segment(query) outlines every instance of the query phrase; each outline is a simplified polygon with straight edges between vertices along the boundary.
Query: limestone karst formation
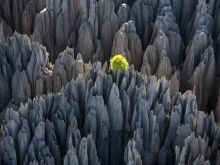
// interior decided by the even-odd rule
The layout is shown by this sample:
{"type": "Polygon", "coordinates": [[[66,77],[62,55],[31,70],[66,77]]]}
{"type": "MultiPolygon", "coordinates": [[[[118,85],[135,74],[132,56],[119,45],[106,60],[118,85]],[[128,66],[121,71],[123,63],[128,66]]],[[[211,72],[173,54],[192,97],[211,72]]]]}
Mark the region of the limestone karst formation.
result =
{"type": "Polygon", "coordinates": [[[220,165],[220,17],[220,0],[215,0],[0,0],[0,165],[36,165],[40,164],[57,165],[143,165],[220,165]],[[126,57],[130,65],[129,69],[124,72],[112,72],[109,68],[109,60],[116,54],[120,54],[126,57]]]}

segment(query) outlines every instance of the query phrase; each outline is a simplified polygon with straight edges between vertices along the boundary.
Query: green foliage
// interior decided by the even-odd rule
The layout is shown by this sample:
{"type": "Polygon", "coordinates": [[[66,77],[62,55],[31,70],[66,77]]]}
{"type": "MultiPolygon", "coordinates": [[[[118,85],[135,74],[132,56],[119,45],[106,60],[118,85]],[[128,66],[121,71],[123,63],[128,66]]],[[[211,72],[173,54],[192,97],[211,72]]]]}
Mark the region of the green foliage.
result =
{"type": "Polygon", "coordinates": [[[113,72],[120,71],[124,72],[124,71],[128,70],[129,65],[128,62],[124,56],[120,55],[115,55],[110,61],[110,68],[113,72]]]}

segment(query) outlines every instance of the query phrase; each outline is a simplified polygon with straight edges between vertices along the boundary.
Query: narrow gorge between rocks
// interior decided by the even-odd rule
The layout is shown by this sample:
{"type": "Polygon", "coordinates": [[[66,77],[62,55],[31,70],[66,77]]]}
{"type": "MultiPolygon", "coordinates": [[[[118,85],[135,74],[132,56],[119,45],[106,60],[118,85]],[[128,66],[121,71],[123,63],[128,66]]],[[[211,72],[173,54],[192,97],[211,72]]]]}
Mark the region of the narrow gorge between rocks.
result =
{"type": "Polygon", "coordinates": [[[0,165],[7,165],[141,165],[220,165],[220,0],[0,0],[0,165]],[[123,55],[129,63],[129,68],[123,72],[113,72],[110,68],[110,59],[117,54],[123,55]]]}

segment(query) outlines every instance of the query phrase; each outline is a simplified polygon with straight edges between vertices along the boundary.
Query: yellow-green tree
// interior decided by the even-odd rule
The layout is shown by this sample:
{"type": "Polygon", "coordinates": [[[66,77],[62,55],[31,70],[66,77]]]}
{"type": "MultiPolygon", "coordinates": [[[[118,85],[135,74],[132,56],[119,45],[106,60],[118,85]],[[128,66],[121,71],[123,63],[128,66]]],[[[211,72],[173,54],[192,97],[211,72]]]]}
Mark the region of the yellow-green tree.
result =
{"type": "Polygon", "coordinates": [[[118,54],[111,58],[110,63],[110,69],[114,72],[119,71],[123,72],[127,70],[128,70],[129,65],[128,62],[124,56],[118,54]]]}

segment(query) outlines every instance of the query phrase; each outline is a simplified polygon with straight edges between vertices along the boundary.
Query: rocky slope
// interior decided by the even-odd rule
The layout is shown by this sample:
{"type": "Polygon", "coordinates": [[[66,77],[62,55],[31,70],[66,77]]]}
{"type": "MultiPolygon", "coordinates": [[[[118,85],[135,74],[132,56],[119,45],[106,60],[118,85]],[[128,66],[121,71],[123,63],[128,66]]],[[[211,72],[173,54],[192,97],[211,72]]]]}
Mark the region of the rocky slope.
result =
{"type": "Polygon", "coordinates": [[[158,80],[153,76],[148,77],[139,74],[132,69],[123,74],[119,73],[113,75],[105,74],[97,62],[88,73],[87,79],[84,78],[84,73],[78,75],[77,79],[70,82],[57,94],[52,94],[37,97],[32,100],[28,100],[26,104],[21,104],[18,111],[8,108],[5,116],[4,133],[1,143],[2,164],[34,164],[38,163],[43,164],[101,164],[147,164],[217,164],[220,162],[219,151],[220,127],[216,124],[213,113],[209,115],[199,110],[196,102],[196,98],[189,90],[183,94],[170,95],[174,92],[171,86],[172,82],[168,81],[163,77],[158,80]]]}
{"type": "Polygon", "coordinates": [[[220,164],[220,124],[220,93],[219,89],[220,51],[220,1],[216,0],[110,0],[2,0],[0,4],[0,122],[2,126],[0,137],[0,164],[95,164],[108,164],[112,165],[121,164],[207,164],[220,164]],[[121,54],[125,56],[131,65],[128,71],[124,73],[112,73],[109,69],[109,59],[115,54],[121,54]]]}

